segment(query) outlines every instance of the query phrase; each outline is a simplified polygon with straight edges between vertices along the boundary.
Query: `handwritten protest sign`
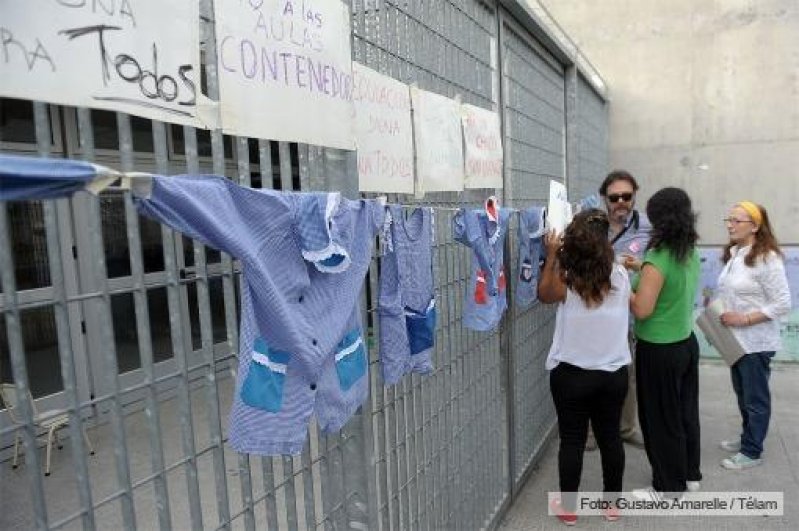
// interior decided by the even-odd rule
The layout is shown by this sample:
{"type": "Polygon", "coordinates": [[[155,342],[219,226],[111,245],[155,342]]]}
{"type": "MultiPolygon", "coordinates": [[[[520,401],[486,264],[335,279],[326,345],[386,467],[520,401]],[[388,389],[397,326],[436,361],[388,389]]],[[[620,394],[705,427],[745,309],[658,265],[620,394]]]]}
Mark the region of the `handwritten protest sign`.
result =
{"type": "Polygon", "coordinates": [[[214,4],[217,36],[222,129],[230,134],[314,144],[354,150],[354,132],[352,110],[352,77],[349,17],[348,9],[341,1],[303,0],[216,0],[214,4]]]}
{"type": "Polygon", "coordinates": [[[562,234],[571,220],[572,216],[571,204],[568,201],[566,187],[561,183],[556,181],[550,180],[549,201],[547,211],[547,223],[549,228],[554,229],[557,233],[562,234]]]}
{"type": "Polygon", "coordinates": [[[465,188],[503,188],[503,153],[502,149],[499,114],[473,105],[463,104],[461,110],[465,151],[465,188]]]}
{"type": "Polygon", "coordinates": [[[414,193],[413,150],[410,98],[409,86],[357,63],[353,63],[353,95],[359,181],[359,191],[406,193],[414,193]]]}
{"type": "Polygon", "coordinates": [[[462,191],[464,185],[462,134],[460,120],[460,105],[458,101],[434,93],[421,90],[416,87],[411,87],[411,91],[417,171],[416,194],[421,195],[426,192],[441,191],[462,191]]]}
{"type": "Polygon", "coordinates": [[[122,111],[152,119],[198,126],[198,102],[201,98],[199,76],[198,2],[191,0],[123,0],[113,1],[27,0],[23,1],[2,1],[0,7],[0,96],[47,101],[52,103],[122,111]]]}

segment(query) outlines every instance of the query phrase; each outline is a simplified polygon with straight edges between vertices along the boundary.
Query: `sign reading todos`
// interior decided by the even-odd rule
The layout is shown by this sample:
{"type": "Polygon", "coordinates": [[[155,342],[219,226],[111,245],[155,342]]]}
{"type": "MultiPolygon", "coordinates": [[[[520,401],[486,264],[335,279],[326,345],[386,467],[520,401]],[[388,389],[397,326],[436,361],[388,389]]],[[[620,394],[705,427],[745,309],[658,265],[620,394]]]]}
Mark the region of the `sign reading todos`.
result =
{"type": "Polygon", "coordinates": [[[148,118],[188,125],[202,125],[197,117],[199,85],[198,4],[195,0],[126,0],[104,1],[76,0],[33,0],[17,1],[3,0],[0,5],[0,96],[46,101],[52,103],[123,111],[148,118]]]}
{"type": "Polygon", "coordinates": [[[355,149],[352,113],[352,77],[349,12],[343,2],[326,0],[216,0],[214,4],[216,25],[222,127],[225,132],[236,135],[291,141],[348,149],[355,149]]]}
{"type": "Polygon", "coordinates": [[[359,191],[410,193],[414,193],[413,146],[410,95],[409,86],[362,65],[353,62],[353,95],[359,181],[359,191]]]}

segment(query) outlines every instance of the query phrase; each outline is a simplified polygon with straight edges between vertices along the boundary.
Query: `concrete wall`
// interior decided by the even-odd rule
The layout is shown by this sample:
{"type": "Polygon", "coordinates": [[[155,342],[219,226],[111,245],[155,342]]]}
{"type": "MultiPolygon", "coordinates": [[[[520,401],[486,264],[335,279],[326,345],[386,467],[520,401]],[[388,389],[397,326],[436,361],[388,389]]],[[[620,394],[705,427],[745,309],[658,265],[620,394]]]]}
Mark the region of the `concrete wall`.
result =
{"type": "Polygon", "coordinates": [[[543,4],[604,77],[610,91],[610,166],[628,168],[642,183],[641,208],[648,195],[664,185],[682,186],[690,193],[700,214],[700,232],[703,244],[721,244],[727,240],[721,220],[732,202],[747,198],[761,203],[769,210],[778,237],[783,244],[799,244],[799,0],[541,0],[543,4]]]}

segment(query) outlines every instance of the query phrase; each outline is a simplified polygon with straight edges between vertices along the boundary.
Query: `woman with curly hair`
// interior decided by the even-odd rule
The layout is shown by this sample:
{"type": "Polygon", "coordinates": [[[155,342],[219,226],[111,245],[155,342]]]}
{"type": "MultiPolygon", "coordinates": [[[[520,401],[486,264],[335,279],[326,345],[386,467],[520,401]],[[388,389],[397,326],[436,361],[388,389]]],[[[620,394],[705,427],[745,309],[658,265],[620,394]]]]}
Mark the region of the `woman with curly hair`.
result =
{"type": "Polygon", "coordinates": [[[775,237],[765,207],[747,201],[734,204],[725,221],[730,240],[724,249],[722,259],[725,265],[719,277],[719,296],[728,310],[720,316],[721,322],[730,328],[746,353],[731,368],[732,381],[742,419],[742,432],[739,438],[720,442],[722,448],[736,454],[720,462],[724,468],[737,470],[762,464],[761,456],[770,418],[771,408],[769,384],[770,360],[781,347],[779,318],[791,310],[790,292],[783,261],[783,254],[775,237]]]}
{"type": "MultiPolygon", "coordinates": [[[[568,525],[576,523],[575,504],[581,476],[584,450],[590,420],[600,452],[606,500],[615,500],[621,490],[626,457],[620,435],[621,412],[628,385],[628,368],[631,358],[628,340],[630,284],[625,269],[614,261],[614,252],[607,238],[609,223],[606,213],[596,208],[578,213],[565,231],[562,239],[551,231],[546,237],[547,256],[539,282],[539,300],[545,303],[558,303],[553,340],[545,366],[550,372],[550,387],[558,419],[560,442],[558,455],[561,499],[553,501],[552,509],[559,519],[568,525]]],[[[616,520],[619,514],[614,505],[603,512],[607,520],[616,520]]]]}
{"type": "Polygon", "coordinates": [[[664,493],[677,497],[687,490],[698,490],[700,478],[700,431],[698,407],[698,343],[692,331],[692,311],[699,278],[700,262],[695,245],[698,238],[690,198],[681,188],[667,187],[656,192],[647,202],[646,212],[652,226],[651,238],[644,256],[639,276],[633,280],[634,293],[630,300],[631,310],[636,318],[636,373],[639,416],[647,456],[652,469],[652,487],[634,490],[633,494],[641,499],[660,500],[664,493]]]}

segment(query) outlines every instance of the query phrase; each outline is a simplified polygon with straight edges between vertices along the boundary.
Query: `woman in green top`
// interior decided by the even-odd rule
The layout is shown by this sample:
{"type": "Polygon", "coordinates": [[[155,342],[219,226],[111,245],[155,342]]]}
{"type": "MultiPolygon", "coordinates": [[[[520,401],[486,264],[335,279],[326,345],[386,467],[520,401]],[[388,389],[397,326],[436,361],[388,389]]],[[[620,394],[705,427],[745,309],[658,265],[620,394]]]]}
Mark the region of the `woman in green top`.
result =
{"type": "Polygon", "coordinates": [[[677,497],[686,490],[698,490],[700,478],[700,432],[698,408],[698,345],[692,330],[692,311],[697,288],[700,266],[695,244],[698,238],[690,198],[682,189],[670,187],[657,191],[648,201],[645,211],[652,225],[651,237],[631,300],[631,311],[635,315],[637,396],[639,404],[639,418],[647,454],[653,473],[652,486],[632,493],[643,499],[660,499],[665,492],[677,497]]]}

